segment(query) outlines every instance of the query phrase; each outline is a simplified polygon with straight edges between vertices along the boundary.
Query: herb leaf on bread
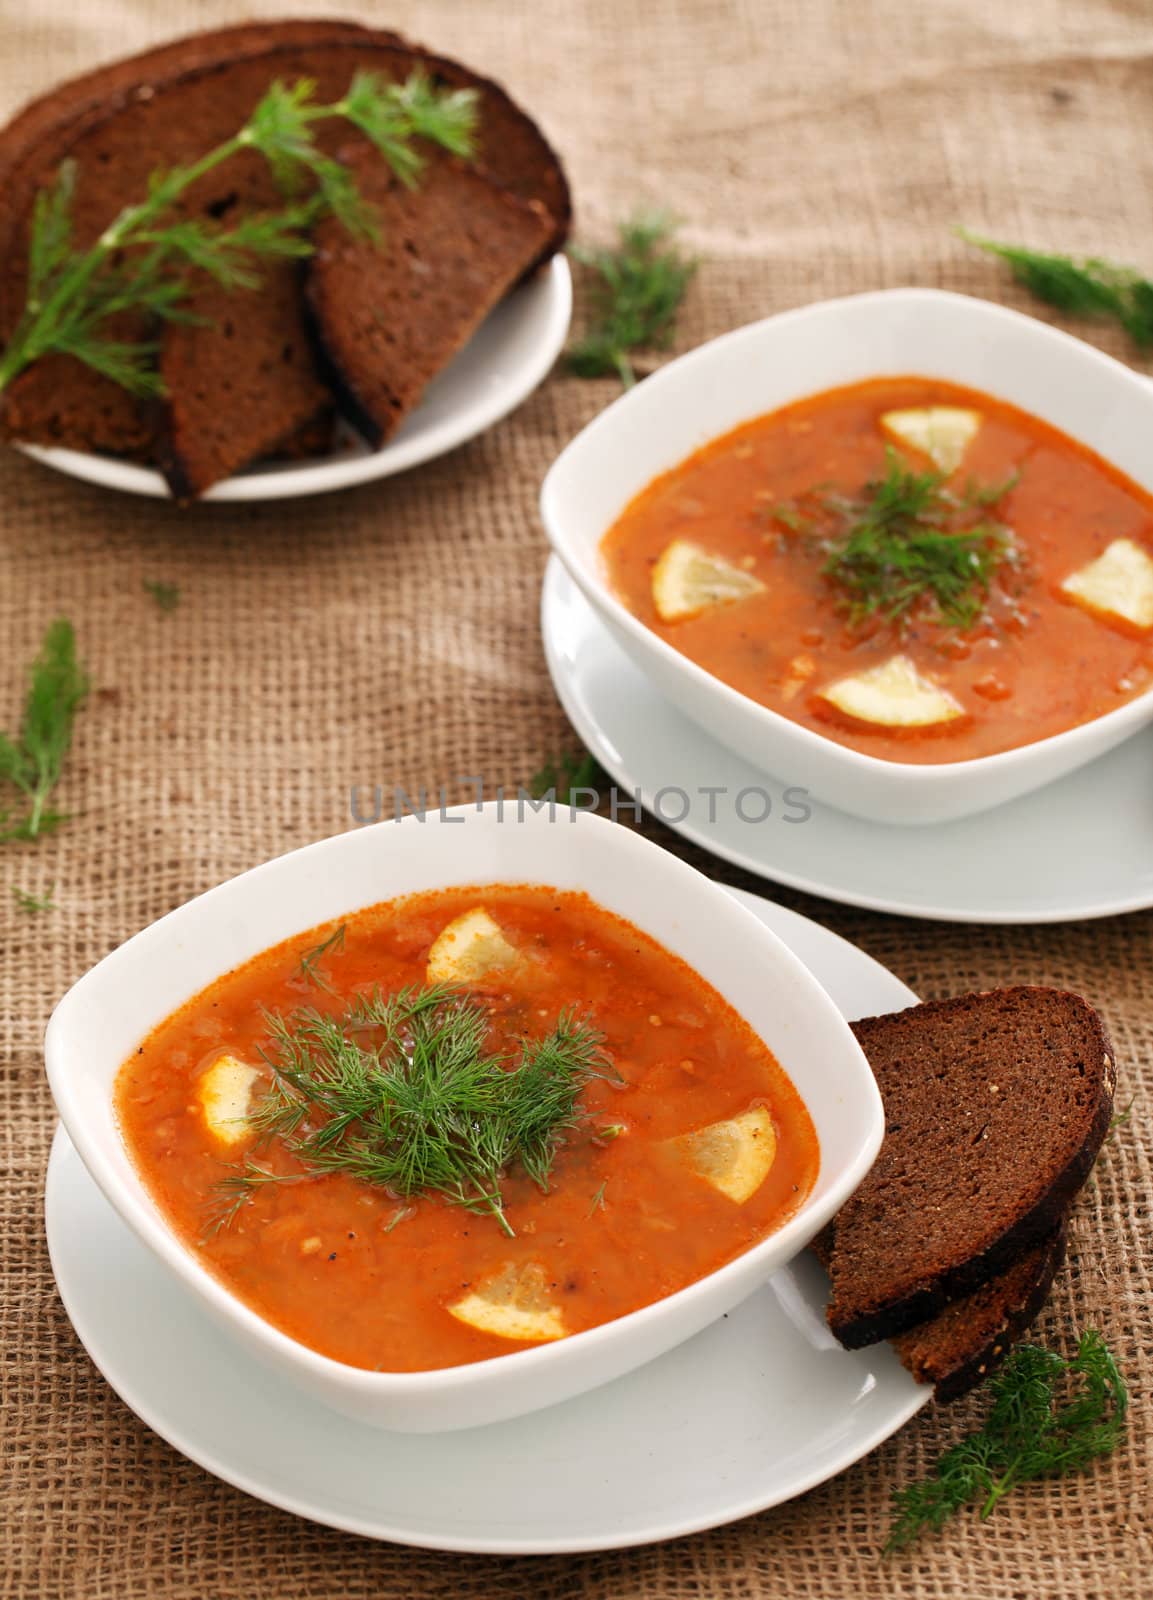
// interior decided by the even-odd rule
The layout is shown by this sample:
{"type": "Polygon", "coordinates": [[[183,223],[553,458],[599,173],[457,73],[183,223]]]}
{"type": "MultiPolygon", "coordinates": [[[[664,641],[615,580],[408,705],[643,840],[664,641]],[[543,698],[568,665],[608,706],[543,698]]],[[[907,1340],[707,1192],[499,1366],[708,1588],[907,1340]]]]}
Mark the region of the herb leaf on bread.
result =
{"type": "Polygon", "coordinates": [[[162,392],[153,361],[155,345],[127,341],[108,329],[109,320],[131,311],[164,320],[185,320],[190,275],[201,271],[230,287],[247,288],[257,284],[260,258],[306,256],[312,248],[305,231],[322,215],[330,212],[352,231],[372,235],[375,221],[349,169],[320,150],[313,129],[320,122],[340,118],[368,138],[404,183],[417,183],[424,160],[412,142],[420,137],[462,156],[471,156],[477,112],[474,90],[441,91],[419,72],[400,85],[361,71],[340,101],[318,105],[311,80],[273,84],[237,133],[190,164],[154,173],[146,197],[122,210],[87,251],[73,248],[72,201],[80,177],[74,164],[63,162],[52,184],[39,193],[32,220],[25,310],[0,360],[0,392],[31,364],[52,353],[72,355],[134,393],[146,396],[162,392]],[[188,190],[207,173],[246,149],[257,152],[271,165],[285,197],[279,210],[245,216],[229,226],[178,214],[188,190]]]}

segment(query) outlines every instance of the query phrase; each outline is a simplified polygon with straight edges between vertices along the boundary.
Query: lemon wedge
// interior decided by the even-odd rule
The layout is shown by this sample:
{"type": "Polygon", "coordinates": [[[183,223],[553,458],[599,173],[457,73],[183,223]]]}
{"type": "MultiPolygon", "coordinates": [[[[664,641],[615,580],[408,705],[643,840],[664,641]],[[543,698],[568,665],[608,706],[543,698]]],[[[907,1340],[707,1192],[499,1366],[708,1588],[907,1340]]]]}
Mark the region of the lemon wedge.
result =
{"type": "Polygon", "coordinates": [[[722,1121],[681,1137],[674,1141],[697,1175],[737,1204],[744,1204],[764,1182],[774,1162],[777,1144],[775,1131],[768,1109],[758,1106],[735,1118],[722,1121]]]}
{"type": "Polygon", "coordinates": [[[1097,559],[1070,575],[1060,586],[1062,592],[1085,609],[1108,620],[1120,621],[1143,631],[1153,627],[1153,559],[1145,548],[1131,540],[1122,538],[1112,541],[1097,559]]]}
{"type": "Polygon", "coordinates": [[[764,584],[749,572],[689,541],[675,539],[662,553],[652,573],[652,598],[659,618],[665,622],[685,620],[713,607],[741,600],[764,590],[764,584]]]}
{"type": "Polygon", "coordinates": [[[260,1075],[258,1070],[227,1053],[216,1060],[199,1081],[197,1090],[208,1131],[218,1143],[232,1145],[242,1142],[248,1135],[247,1120],[253,1086],[260,1075]]]}
{"type": "Polygon", "coordinates": [[[505,938],[500,927],[484,908],[478,907],[461,914],[444,928],[431,946],[428,957],[426,975],[429,982],[467,983],[476,981],[492,971],[512,965],[518,959],[518,952],[505,938]]]}
{"type": "Polygon", "coordinates": [[[862,673],[840,679],[819,691],[819,697],[845,714],[857,720],[889,728],[918,728],[949,722],[965,715],[964,708],[949,692],[921,675],[907,655],[895,655],[885,662],[862,673]]]}
{"type": "Polygon", "coordinates": [[[447,1308],[454,1317],[480,1331],[511,1340],[527,1342],[542,1342],[563,1338],[567,1333],[560,1310],[548,1299],[546,1274],[540,1265],[529,1263],[518,1266],[509,1265],[498,1275],[447,1308]]]}
{"type": "Polygon", "coordinates": [[[951,406],[932,406],[887,412],[880,419],[882,429],[894,442],[916,450],[929,458],[941,473],[950,474],[955,471],[984,420],[979,412],[951,406]]]}

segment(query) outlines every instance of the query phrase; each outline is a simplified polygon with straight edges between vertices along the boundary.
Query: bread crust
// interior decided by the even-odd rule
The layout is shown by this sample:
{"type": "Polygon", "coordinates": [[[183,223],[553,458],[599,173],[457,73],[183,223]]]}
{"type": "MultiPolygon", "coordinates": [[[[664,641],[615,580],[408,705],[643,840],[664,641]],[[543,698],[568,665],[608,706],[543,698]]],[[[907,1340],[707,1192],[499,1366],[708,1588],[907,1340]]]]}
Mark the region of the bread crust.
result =
{"type": "MultiPolygon", "coordinates": [[[[940,1403],[952,1402],[978,1386],[1001,1364],[1020,1335],[1030,1326],[1045,1304],[1054,1279],[1065,1259],[1067,1231],[1064,1221],[1036,1249],[1035,1275],[1025,1298],[1005,1307],[999,1326],[961,1360],[950,1365],[947,1360],[917,1360],[912,1345],[918,1337],[933,1337],[933,1322],[893,1340],[898,1356],[919,1383],[934,1383],[934,1397],[940,1403]]],[[[945,1311],[963,1312],[964,1306],[956,1303],[945,1311]]]]}

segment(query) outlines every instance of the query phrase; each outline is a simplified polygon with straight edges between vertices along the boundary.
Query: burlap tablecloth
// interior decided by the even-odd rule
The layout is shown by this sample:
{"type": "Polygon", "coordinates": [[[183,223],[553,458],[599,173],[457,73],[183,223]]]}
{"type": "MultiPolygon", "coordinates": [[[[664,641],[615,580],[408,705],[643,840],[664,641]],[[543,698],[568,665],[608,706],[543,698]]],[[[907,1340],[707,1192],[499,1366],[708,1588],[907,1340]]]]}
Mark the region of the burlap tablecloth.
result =
{"type": "MultiPolygon", "coordinates": [[[[1038,1331],[1063,1347],[1084,1324],[1102,1327],[1137,1390],[1130,1443],[1088,1474],[1015,1493],[987,1526],[965,1516],[900,1560],[880,1561],[889,1495],[979,1414],[981,1401],[925,1413],[858,1467],[793,1504],[712,1533],[625,1554],[525,1562],[435,1555],[345,1537],[269,1509],[205,1475],[148,1432],[103,1383],[76,1342],[54,1291],[42,1235],[42,1185],[54,1117],[41,1066],[41,1031],[54,1000],[98,957],[171,906],[274,853],[347,827],[351,784],[436,785],[463,771],[512,784],[573,742],[545,675],[536,614],[545,546],[536,515],[537,484],[557,449],[612,396],[614,386],[554,377],[510,420],[446,459],[401,478],[328,499],[187,512],[86,488],[7,452],[0,456],[0,726],[16,720],[21,672],[50,616],[70,615],[98,687],[81,721],[62,799],[76,820],[35,847],[6,846],[2,857],[4,1104],[0,1112],[3,1376],[3,1596],[330,1600],[335,1597],[746,1600],[759,1596],[1126,1597],[1153,1592],[1147,1392],[1153,1361],[1149,1260],[1153,917],[1039,929],[950,927],[868,915],[757,885],[859,942],[926,996],[1017,980],[1078,987],[1102,1006],[1117,1041],[1121,1103],[1136,1098],[1077,1213],[1070,1262],[1038,1331]],[[10,891],[56,887],[57,911],[22,916],[10,891]],[[179,583],[183,604],[164,615],[142,590],[145,578],[179,583]]],[[[539,113],[570,165],[584,235],[597,236],[640,199],[674,209],[704,263],[680,330],[682,347],[763,314],[836,293],[906,283],[941,285],[1023,303],[998,270],[952,238],[951,224],[1153,264],[1153,12],[1144,0],[417,0],[361,12],[461,55],[505,81],[539,113]]],[[[2,0],[0,111],[96,60],[238,14],[225,0],[2,0]]],[[[247,12],[281,13],[284,0],[248,0],[247,12]]],[[[314,0],[301,13],[355,10],[314,0]]],[[[696,857],[728,882],[740,875],[696,857]]]]}

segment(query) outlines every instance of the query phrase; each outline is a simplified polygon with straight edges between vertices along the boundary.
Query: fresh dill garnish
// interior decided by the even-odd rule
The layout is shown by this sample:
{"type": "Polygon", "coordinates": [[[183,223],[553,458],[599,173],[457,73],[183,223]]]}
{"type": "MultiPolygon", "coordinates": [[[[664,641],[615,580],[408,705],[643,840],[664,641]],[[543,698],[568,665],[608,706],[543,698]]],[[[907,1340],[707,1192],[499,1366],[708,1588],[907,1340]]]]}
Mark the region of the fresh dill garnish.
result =
{"type": "MultiPolygon", "coordinates": [[[[509,1237],[513,1231],[504,1212],[502,1182],[514,1166],[544,1191],[560,1141],[582,1120],[578,1097],[593,1078],[615,1076],[600,1034],[569,1009],[542,1038],[523,1040],[516,1059],[487,1051],[488,1012],[481,1003],[444,985],[408,988],[389,996],[377,991],[356,997],[338,1015],[309,1008],[267,1017],[269,1040],[262,1053],[273,1080],[248,1119],[264,1142],[275,1138],[300,1167],[285,1179],[340,1173],[385,1190],[403,1202],[431,1192],[474,1212],[491,1214],[509,1237]]],[[[237,1194],[278,1178],[258,1166],[254,1183],[247,1167],[228,1177],[223,1195],[227,1223],[244,1202],[237,1194]]]]}
{"type": "Polygon", "coordinates": [[[929,1477],[893,1492],[894,1519],[885,1546],[886,1554],[904,1548],[926,1531],[937,1531],[965,1505],[980,1501],[980,1516],[987,1519],[1004,1495],[1019,1483],[1078,1470],[1113,1450],[1125,1433],[1128,1400],[1125,1383],[1100,1334],[1090,1328],[1082,1336],[1072,1359],[1036,1346],[1018,1346],[988,1383],[993,1402],[982,1427],[943,1453],[929,1477]]]}
{"type": "Polygon", "coordinates": [[[143,579],[143,588],[152,598],[160,610],[164,612],[171,612],[179,606],[181,598],[181,591],[177,585],[160,580],[143,579]]]}
{"type": "Polygon", "coordinates": [[[60,779],[71,741],[75,716],[88,691],[88,679],[77,659],[73,626],[66,619],[57,619],[48,626],[38,654],[31,666],[19,733],[16,737],[0,733],[0,778],[19,790],[27,810],[13,822],[13,807],[0,814],[0,842],[31,839],[60,825],[66,815],[48,808],[47,801],[60,779]]]}
{"type": "Polygon", "coordinates": [[[607,1185],[607,1180],[604,1180],[599,1186],[593,1197],[588,1214],[589,1217],[593,1216],[597,1210],[601,1210],[605,1209],[605,1193],[607,1185]]]}
{"type": "Polygon", "coordinates": [[[320,962],[327,954],[344,950],[346,924],[340,924],[328,938],[302,955],[299,960],[298,971],[301,978],[331,993],[336,992],[318,968],[320,962]]]}
{"type": "Polygon", "coordinates": [[[1073,315],[1109,318],[1119,323],[1142,350],[1153,344],[1153,284],[1135,269],[1090,256],[1081,258],[1045,253],[994,241],[959,228],[959,235],[967,242],[1005,261],[1020,284],[1046,303],[1073,315]]]}
{"type": "Polygon", "coordinates": [[[369,72],[357,72],[343,98],[329,104],[316,103],[313,81],[274,82],[239,131],[191,164],[154,172],[143,199],[122,209],[87,251],[73,247],[73,203],[79,178],[75,162],[62,162],[53,183],[39,192],[32,218],[25,308],[0,360],[0,392],[34,362],[51,353],[72,355],[134,393],[149,396],[163,391],[154,362],[156,342],[127,342],[105,332],[108,320],[129,311],[164,320],[191,320],[185,304],[194,275],[201,272],[227,288],[252,289],[260,283],[256,265],[261,259],[304,257],[313,250],[306,232],[321,214],[331,213],[353,232],[376,236],[376,213],[363,200],[350,169],[323,153],[313,131],[319,122],[340,118],[370,140],[404,183],[416,184],[424,162],[412,141],[420,137],[465,157],[472,155],[477,112],[475,91],[441,89],[419,71],[398,85],[369,72]],[[229,226],[178,214],[185,191],[222,163],[247,150],[259,154],[270,165],[284,196],[280,209],[248,215],[229,226]]]}
{"type": "Polygon", "coordinates": [[[530,793],[534,799],[545,799],[553,792],[558,803],[569,805],[574,791],[582,789],[601,793],[607,782],[607,776],[591,752],[582,749],[566,753],[557,760],[547,762],[530,780],[530,793]]]}
{"type": "Polygon", "coordinates": [[[768,508],[769,519],[785,528],[787,538],[804,537],[823,557],[822,572],[834,589],[851,627],[876,617],[890,624],[903,624],[916,608],[928,606],[933,620],[958,630],[973,626],[983,612],[993,577],[1002,564],[1016,557],[1009,530],[999,522],[978,516],[1008,493],[1015,479],[982,488],[971,486],[959,495],[945,487],[945,475],[936,471],[916,472],[889,446],[884,475],[868,483],[859,498],[820,493],[768,508]]]}
{"type": "Polygon", "coordinates": [[[16,886],[12,887],[12,893],[20,912],[27,914],[36,914],[57,909],[53,897],[55,889],[54,884],[45,894],[39,895],[16,886]]]}
{"type": "Polygon", "coordinates": [[[696,262],[685,257],[673,242],[675,226],[668,216],[639,214],[619,226],[617,246],[594,250],[573,247],[571,255],[594,275],[589,298],[593,323],[586,334],[569,347],[565,357],[570,371],[583,378],[617,375],[626,389],[636,384],[636,374],[630,357],[635,351],[665,349],[671,341],[680,304],[696,270],[696,262]]]}
{"type": "Polygon", "coordinates": [[[215,1185],[216,1200],[201,1237],[208,1238],[226,1229],[250,1201],[255,1191],[263,1186],[302,1181],[306,1175],[274,1172],[262,1167],[249,1156],[238,1170],[222,1179],[215,1185]]]}

